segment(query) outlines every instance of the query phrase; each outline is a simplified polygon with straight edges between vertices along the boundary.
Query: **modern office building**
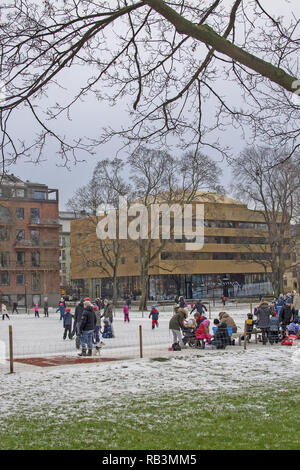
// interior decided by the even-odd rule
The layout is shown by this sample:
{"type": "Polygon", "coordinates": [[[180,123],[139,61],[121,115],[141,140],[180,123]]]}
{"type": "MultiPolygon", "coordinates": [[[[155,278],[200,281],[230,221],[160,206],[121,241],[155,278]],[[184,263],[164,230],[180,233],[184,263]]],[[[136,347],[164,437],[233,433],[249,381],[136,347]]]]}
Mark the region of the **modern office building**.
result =
{"type": "MultiPolygon", "coordinates": [[[[184,240],[174,240],[164,246],[150,268],[149,289],[149,299],[173,298],[179,292],[188,298],[219,297],[223,294],[230,297],[266,294],[272,294],[270,259],[270,247],[268,243],[268,233],[263,212],[249,209],[246,205],[222,195],[211,193],[198,193],[197,202],[204,204],[204,247],[200,250],[186,250],[184,240]]],[[[112,296],[112,280],[103,269],[105,262],[98,248],[99,244],[96,233],[97,219],[90,217],[71,221],[71,264],[72,280],[82,294],[88,294],[93,297],[100,295],[112,296]]],[[[120,261],[117,273],[118,277],[118,293],[121,298],[130,293],[138,297],[141,291],[140,285],[140,262],[138,246],[131,240],[125,240],[121,248],[120,261]]],[[[157,239],[154,243],[156,248],[161,241],[157,239]]]]}
{"type": "Polygon", "coordinates": [[[0,296],[2,300],[8,303],[18,302],[19,306],[26,306],[30,308],[36,303],[43,305],[44,298],[48,297],[49,305],[57,305],[60,293],[59,272],[60,268],[59,259],[59,234],[58,205],[58,190],[49,188],[45,185],[22,180],[14,175],[1,175],[0,180],[0,296]]]}

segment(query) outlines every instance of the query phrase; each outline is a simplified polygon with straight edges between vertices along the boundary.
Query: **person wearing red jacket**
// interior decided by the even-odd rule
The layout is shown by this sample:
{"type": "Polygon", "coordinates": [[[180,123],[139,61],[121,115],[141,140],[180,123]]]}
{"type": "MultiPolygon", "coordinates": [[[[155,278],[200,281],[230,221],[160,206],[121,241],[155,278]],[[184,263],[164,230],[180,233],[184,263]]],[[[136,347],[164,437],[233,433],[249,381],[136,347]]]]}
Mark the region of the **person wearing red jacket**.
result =
{"type": "Polygon", "coordinates": [[[206,319],[201,323],[199,327],[196,331],[195,334],[198,339],[204,339],[208,341],[206,342],[210,342],[211,340],[211,336],[209,333],[209,327],[210,321],[206,319]]]}
{"type": "Polygon", "coordinates": [[[155,306],[152,306],[151,309],[151,311],[149,315],[149,319],[152,315],[152,329],[154,329],[156,325],[157,328],[158,326],[158,321],[159,313],[155,306]]]}

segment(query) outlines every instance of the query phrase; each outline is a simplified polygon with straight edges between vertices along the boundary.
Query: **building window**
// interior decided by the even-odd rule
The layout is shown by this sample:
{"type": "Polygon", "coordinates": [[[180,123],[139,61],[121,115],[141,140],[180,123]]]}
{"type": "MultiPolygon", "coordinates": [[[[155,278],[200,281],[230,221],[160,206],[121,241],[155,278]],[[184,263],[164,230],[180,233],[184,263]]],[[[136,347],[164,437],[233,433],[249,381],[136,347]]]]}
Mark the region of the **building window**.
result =
{"type": "Polygon", "coordinates": [[[123,256],[121,259],[121,264],[125,264],[125,259],[123,256]]]}
{"type": "Polygon", "coordinates": [[[0,221],[6,223],[9,221],[10,217],[10,211],[8,207],[0,206],[0,221]]]}
{"type": "Polygon", "coordinates": [[[30,232],[30,236],[32,244],[33,245],[38,246],[40,241],[40,231],[38,230],[31,230],[30,232]]]}
{"type": "Polygon", "coordinates": [[[10,237],[10,232],[8,228],[4,227],[0,229],[0,241],[9,241],[10,237]]]}
{"type": "Polygon", "coordinates": [[[13,197],[20,198],[24,198],[25,196],[25,190],[23,189],[15,188],[17,189],[13,189],[12,192],[13,197]]]}
{"type": "Polygon", "coordinates": [[[66,254],[64,250],[62,250],[61,253],[61,257],[62,261],[65,261],[66,259],[66,254]]]}
{"type": "Polygon", "coordinates": [[[6,272],[0,272],[0,285],[3,285],[8,286],[9,284],[9,274],[6,270],[6,272]]]}
{"type": "Polygon", "coordinates": [[[232,253],[213,253],[213,260],[231,260],[236,259],[236,254],[232,253]]]}
{"type": "Polygon", "coordinates": [[[46,192],[44,191],[34,191],[34,199],[42,200],[46,200],[46,192]]]}
{"type": "Polygon", "coordinates": [[[134,263],[136,263],[137,265],[138,261],[138,256],[135,256],[134,259],[134,263]]]}
{"type": "Polygon", "coordinates": [[[33,251],[31,254],[31,263],[32,267],[40,267],[40,252],[36,251],[33,251]]]}
{"type": "Polygon", "coordinates": [[[77,233],[77,238],[80,239],[82,237],[82,233],[77,233]]]}
{"type": "Polygon", "coordinates": [[[9,267],[10,261],[10,253],[8,252],[0,252],[0,266],[1,268],[5,267],[9,267]]]}
{"type": "Polygon", "coordinates": [[[23,266],[25,263],[25,252],[17,251],[16,254],[16,264],[19,266],[23,266]]]}
{"type": "Polygon", "coordinates": [[[23,274],[16,274],[16,285],[25,285],[25,275],[23,274]]]}
{"type": "Polygon", "coordinates": [[[32,272],[32,290],[40,290],[40,273],[38,273],[34,272],[33,274],[32,272]]]}
{"type": "Polygon", "coordinates": [[[39,209],[37,208],[31,208],[30,211],[30,222],[33,224],[39,224],[40,222],[40,216],[39,209]]]}
{"type": "Polygon", "coordinates": [[[19,242],[24,241],[25,239],[25,230],[16,230],[16,241],[19,242]]]}
{"type": "Polygon", "coordinates": [[[20,220],[24,220],[24,208],[16,208],[16,219],[20,220]]]}

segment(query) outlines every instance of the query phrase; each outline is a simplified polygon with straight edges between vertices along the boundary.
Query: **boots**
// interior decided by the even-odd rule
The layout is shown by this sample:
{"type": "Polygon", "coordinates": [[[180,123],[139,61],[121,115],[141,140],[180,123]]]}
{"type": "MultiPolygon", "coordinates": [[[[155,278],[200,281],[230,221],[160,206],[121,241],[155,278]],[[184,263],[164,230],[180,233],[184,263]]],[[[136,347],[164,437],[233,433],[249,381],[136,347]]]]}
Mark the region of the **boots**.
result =
{"type": "Polygon", "coordinates": [[[86,356],[86,349],[84,348],[82,348],[82,352],[77,355],[79,356],[86,356]]]}
{"type": "Polygon", "coordinates": [[[91,356],[92,356],[92,349],[88,349],[88,354],[86,355],[91,356]]]}

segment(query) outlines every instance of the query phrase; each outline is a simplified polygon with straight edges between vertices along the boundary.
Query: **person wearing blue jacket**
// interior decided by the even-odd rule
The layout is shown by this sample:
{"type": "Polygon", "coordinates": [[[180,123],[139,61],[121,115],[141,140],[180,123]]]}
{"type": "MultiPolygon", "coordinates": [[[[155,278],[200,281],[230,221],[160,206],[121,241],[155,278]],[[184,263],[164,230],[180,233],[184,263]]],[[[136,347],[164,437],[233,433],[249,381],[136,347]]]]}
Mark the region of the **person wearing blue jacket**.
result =
{"type": "Polygon", "coordinates": [[[63,324],[64,330],[63,339],[65,340],[68,334],[69,339],[72,339],[72,324],[73,316],[71,313],[71,312],[70,308],[67,308],[63,320],[63,324]]]}
{"type": "Polygon", "coordinates": [[[60,314],[60,320],[63,320],[65,313],[65,307],[63,303],[61,301],[58,308],[56,311],[56,314],[59,310],[60,314]]]}
{"type": "Polygon", "coordinates": [[[269,340],[270,344],[277,343],[278,343],[279,339],[279,331],[280,325],[279,320],[279,316],[277,316],[276,312],[274,312],[272,317],[271,317],[269,323],[270,321],[269,340]]]}

